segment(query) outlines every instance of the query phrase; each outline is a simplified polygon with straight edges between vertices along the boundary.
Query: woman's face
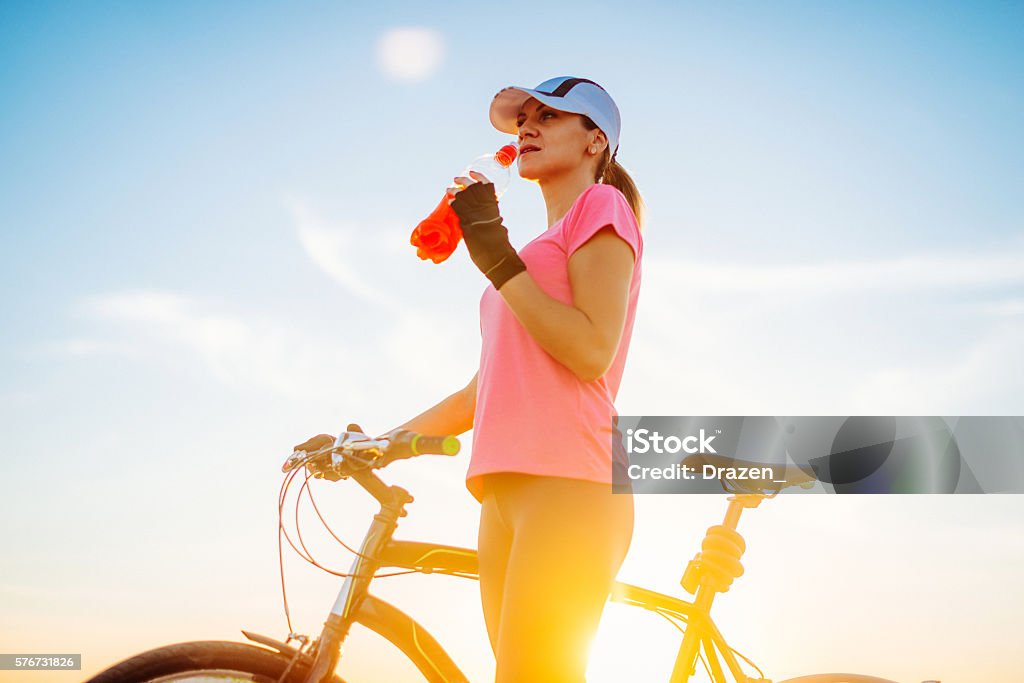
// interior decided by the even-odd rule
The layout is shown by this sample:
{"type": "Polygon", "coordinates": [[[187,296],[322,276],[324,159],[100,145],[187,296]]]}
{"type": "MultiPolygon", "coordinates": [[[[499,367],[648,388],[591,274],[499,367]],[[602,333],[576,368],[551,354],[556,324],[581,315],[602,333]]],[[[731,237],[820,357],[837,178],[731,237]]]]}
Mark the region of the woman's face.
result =
{"type": "Polygon", "coordinates": [[[607,141],[600,129],[588,130],[584,127],[581,115],[550,108],[535,98],[530,98],[521,107],[517,120],[518,135],[520,150],[518,161],[519,175],[525,179],[540,181],[567,173],[578,172],[582,164],[587,164],[592,175],[607,141]],[[597,153],[589,153],[594,148],[597,153]]]}

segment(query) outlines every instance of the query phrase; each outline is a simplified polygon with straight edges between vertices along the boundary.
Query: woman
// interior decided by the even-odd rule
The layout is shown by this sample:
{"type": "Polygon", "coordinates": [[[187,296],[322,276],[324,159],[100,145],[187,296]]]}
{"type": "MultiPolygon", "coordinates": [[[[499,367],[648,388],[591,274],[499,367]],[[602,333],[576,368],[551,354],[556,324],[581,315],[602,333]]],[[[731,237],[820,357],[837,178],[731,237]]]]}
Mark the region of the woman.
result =
{"type": "MultiPolygon", "coordinates": [[[[633,534],[633,503],[631,493],[611,493],[613,400],[617,394],[630,341],[640,283],[643,246],[638,217],[642,203],[632,179],[615,160],[620,130],[619,109],[602,87],[586,79],[559,76],[531,89],[510,86],[497,93],[491,105],[490,120],[499,131],[519,135],[519,175],[539,183],[547,206],[548,229],[517,252],[509,242],[492,185],[479,177],[454,179],[452,207],[458,216],[471,259],[491,282],[480,300],[482,348],[479,370],[467,386],[398,428],[431,434],[474,432],[466,486],[482,505],[479,532],[480,590],[485,621],[496,660],[496,683],[584,682],[588,647],[633,534]]],[[[333,437],[323,434],[295,448],[318,448],[333,437]]]]}

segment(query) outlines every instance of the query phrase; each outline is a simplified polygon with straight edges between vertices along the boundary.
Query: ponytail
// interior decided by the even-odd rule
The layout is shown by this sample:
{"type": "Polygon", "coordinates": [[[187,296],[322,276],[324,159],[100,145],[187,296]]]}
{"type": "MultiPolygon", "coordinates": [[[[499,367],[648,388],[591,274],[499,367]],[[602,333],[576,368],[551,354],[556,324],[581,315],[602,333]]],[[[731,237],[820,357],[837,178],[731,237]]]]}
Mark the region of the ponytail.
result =
{"type": "Polygon", "coordinates": [[[643,230],[643,223],[644,203],[635,183],[625,168],[612,157],[607,163],[603,171],[595,180],[613,186],[622,192],[633,210],[641,230],[643,230]]]}
{"type": "MultiPolygon", "coordinates": [[[[616,161],[617,149],[615,154],[610,154],[610,150],[606,148],[598,165],[595,172],[595,182],[611,185],[620,191],[625,197],[633,211],[642,232],[643,229],[644,213],[645,204],[633,179],[624,167],[616,161]]],[[[582,116],[581,118],[585,127],[590,131],[599,127],[588,117],[582,116]]]]}

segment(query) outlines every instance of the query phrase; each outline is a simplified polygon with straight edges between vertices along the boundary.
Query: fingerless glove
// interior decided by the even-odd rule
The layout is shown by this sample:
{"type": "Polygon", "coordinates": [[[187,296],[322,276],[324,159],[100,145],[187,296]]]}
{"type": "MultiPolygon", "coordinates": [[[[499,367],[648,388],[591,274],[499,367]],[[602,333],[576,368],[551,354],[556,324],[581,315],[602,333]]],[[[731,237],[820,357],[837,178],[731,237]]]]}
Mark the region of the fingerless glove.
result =
{"type": "Polygon", "coordinates": [[[514,276],[525,270],[526,266],[509,242],[507,229],[503,225],[493,184],[476,182],[457,192],[451,206],[459,219],[464,241],[474,263],[497,289],[514,276]]]}

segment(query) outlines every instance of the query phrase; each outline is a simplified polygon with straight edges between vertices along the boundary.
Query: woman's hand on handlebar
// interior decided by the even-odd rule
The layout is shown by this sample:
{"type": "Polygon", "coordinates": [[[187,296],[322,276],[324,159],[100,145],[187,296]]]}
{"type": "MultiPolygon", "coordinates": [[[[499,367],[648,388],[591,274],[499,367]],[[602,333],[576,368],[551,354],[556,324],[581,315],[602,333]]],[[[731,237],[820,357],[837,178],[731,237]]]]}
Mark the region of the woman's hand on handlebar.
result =
{"type": "MultiPolygon", "coordinates": [[[[293,450],[300,451],[310,454],[333,445],[335,441],[335,437],[328,434],[319,434],[302,443],[295,446],[293,450]]],[[[325,478],[336,481],[338,477],[335,477],[321,467],[322,459],[316,463],[307,463],[305,467],[308,473],[318,478],[325,478]]]]}
{"type": "MultiPolygon", "coordinates": [[[[332,446],[336,441],[336,436],[328,434],[319,434],[308,439],[304,442],[294,446],[293,450],[300,451],[310,454],[332,446]]],[[[337,481],[340,477],[331,469],[324,465],[330,462],[330,458],[326,455],[322,458],[318,458],[316,462],[307,463],[306,470],[318,478],[325,478],[332,481],[337,481]]],[[[353,432],[364,433],[363,429],[358,423],[349,423],[346,429],[347,432],[353,432]]],[[[390,437],[392,433],[390,432],[386,435],[390,437]]]]}
{"type": "MultiPolygon", "coordinates": [[[[333,435],[327,434],[319,434],[302,443],[295,446],[293,450],[301,450],[307,453],[311,453],[327,447],[333,444],[337,438],[333,435]]],[[[361,426],[355,423],[349,423],[346,429],[349,432],[358,432],[362,433],[364,431],[361,426]]]]}
{"type": "Polygon", "coordinates": [[[293,450],[300,450],[309,453],[314,452],[333,444],[335,440],[335,436],[327,434],[319,434],[298,445],[294,446],[293,450]]]}

